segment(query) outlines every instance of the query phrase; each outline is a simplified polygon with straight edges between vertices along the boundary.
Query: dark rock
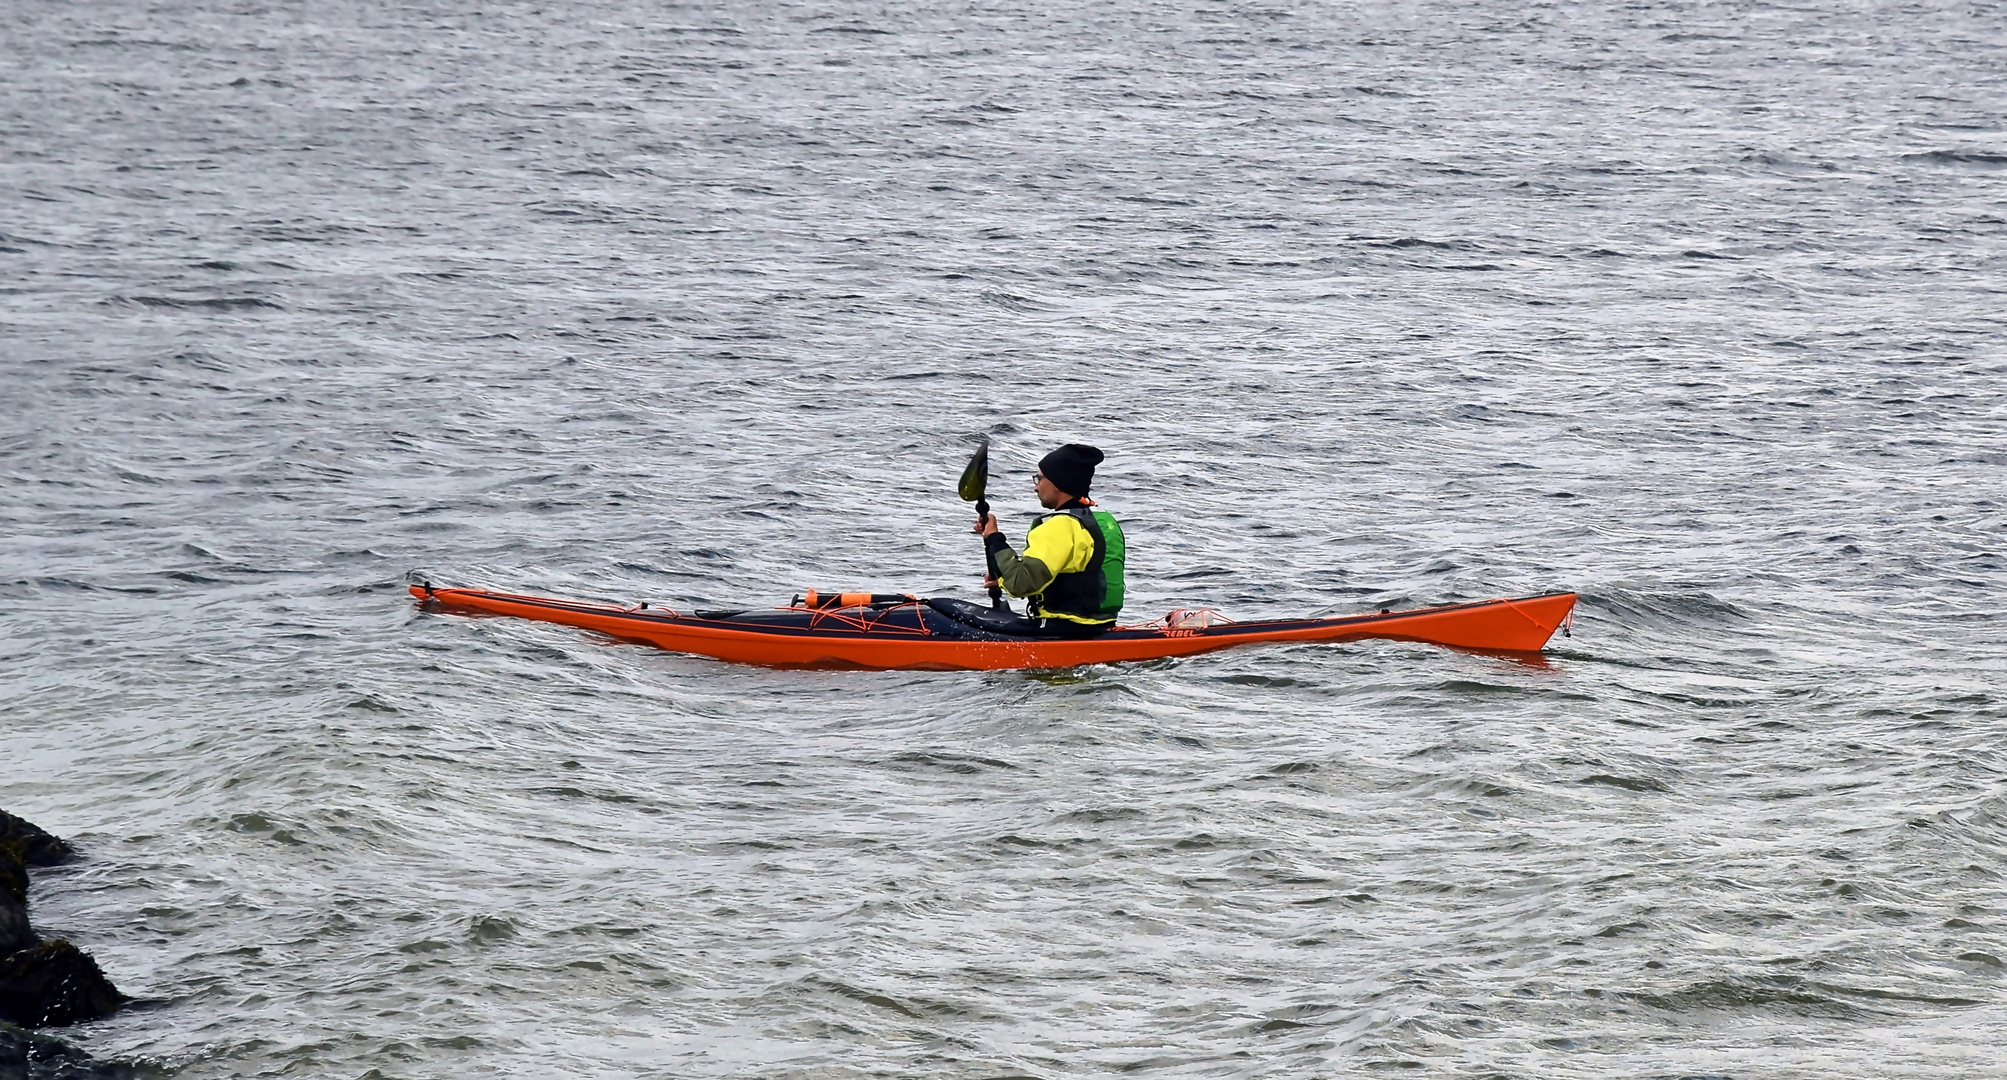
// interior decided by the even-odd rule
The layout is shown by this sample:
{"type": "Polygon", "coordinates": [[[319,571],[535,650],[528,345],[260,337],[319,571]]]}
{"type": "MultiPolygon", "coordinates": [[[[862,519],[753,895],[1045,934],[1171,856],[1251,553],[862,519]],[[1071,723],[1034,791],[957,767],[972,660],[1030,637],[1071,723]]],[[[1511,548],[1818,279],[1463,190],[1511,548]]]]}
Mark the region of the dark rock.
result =
{"type": "Polygon", "coordinates": [[[135,1067],[119,1063],[98,1061],[83,1051],[59,1039],[26,1031],[0,1022],[0,1080],[131,1080],[160,1075],[156,1069],[135,1067]]]}
{"type": "Polygon", "coordinates": [[[34,945],[38,940],[30,927],[27,905],[27,878],[25,866],[11,849],[0,847],[0,957],[34,945]]]}
{"type": "Polygon", "coordinates": [[[63,1025],[97,1018],[114,1012],[127,1000],[104,975],[92,958],[65,940],[56,940],[0,958],[0,1020],[26,1027],[63,1025]]]}
{"type": "MultiPolygon", "coordinates": [[[[29,1027],[69,1024],[110,1014],[127,1000],[100,970],[93,959],[65,940],[40,943],[27,918],[27,866],[52,866],[75,854],[66,842],[15,816],[0,810],[0,1022],[29,1027]]],[[[11,1075],[0,1067],[0,1080],[11,1080],[11,1075]]]]}
{"type": "Polygon", "coordinates": [[[0,957],[34,945],[39,941],[30,928],[27,912],[27,866],[52,866],[72,856],[75,852],[67,843],[27,821],[0,810],[0,957]]]}
{"type": "Polygon", "coordinates": [[[6,851],[0,849],[0,895],[19,903],[25,904],[28,880],[25,865],[6,851]]]}
{"type": "Polygon", "coordinates": [[[48,867],[61,863],[74,855],[74,850],[68,843],[25,820],[4,811],[0,811],[0,861],[4,861],[6,853],[11,852],[16,860],[26,866],[48,867]]]}
{"type": "Polygon", "coordinates": [[[38,940],[30,927],[26,903],[7,892],[5,867],[0,865],[0,956],[5,956],[17,951],[32,947],[38,940]]]}

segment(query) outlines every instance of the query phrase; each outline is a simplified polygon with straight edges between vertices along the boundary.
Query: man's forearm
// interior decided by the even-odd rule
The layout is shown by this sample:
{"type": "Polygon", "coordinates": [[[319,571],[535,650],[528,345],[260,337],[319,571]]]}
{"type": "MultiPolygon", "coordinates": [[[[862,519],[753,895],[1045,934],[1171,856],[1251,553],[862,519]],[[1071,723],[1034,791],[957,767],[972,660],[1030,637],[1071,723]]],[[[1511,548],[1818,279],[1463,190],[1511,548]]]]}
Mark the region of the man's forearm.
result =
{"type": "Polygon", "coordinates": [[[985,541],[993,557],[999,584],[1014,597],[1024,597],[1040,592],[1049,585],[1054,578],[1053,572],[1043,561],[1035,557],[1021,557],[1011,548],[1000,533],[991,533],[985,541]]]}

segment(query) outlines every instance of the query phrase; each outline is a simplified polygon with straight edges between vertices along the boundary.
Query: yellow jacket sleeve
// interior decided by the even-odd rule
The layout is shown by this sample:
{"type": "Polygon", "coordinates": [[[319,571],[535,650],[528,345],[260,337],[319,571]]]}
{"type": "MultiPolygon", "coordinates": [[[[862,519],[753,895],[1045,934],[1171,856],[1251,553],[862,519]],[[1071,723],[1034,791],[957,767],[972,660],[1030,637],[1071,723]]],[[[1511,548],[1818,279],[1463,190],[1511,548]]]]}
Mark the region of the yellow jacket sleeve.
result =
{"type": "Polygon", "coordinates": [[[1059,574],[1085,570],[1092,560],[1093,538],[1078,521],[1068,515],[1055,515],[1035,525],[1026,538],[1022,556],[1000,542],[994,545],[999,584],[1013,597],[1026,597],[1042,593],[1059,574]]]}
{"type": "Polygon", "coordinates": [[[1048,566],[1054,575],[1078,572],[1086,569],[1092,560],[1094,539],[1072,515],[1059,514],[1048,518],[1033,528],[1026,538],[1025,557],[1037,558],[1048,566]]]}

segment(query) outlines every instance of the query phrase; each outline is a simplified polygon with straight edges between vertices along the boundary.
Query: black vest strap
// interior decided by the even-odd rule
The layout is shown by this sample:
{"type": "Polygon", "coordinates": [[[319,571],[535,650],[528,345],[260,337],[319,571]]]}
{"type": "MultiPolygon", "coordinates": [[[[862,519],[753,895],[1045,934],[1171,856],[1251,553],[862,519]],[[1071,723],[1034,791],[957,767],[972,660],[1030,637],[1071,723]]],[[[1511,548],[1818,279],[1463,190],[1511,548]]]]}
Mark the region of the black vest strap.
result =
{"type": "Polygon", "coordinates": [[[1043,592],[1030,598],[1029,607],[1032,614],[1039,616],[1060,613],[1100,621],[1106,582],[1103,564],[1106,553],[1105,538],[1092,511],[1076,504],[1040,517],[1032,528],[1053,517],[1063,515],[1072,517],[1084,526],[1094,544],[1089,566],[1083,571],[1058,574],[1043,592]]]}

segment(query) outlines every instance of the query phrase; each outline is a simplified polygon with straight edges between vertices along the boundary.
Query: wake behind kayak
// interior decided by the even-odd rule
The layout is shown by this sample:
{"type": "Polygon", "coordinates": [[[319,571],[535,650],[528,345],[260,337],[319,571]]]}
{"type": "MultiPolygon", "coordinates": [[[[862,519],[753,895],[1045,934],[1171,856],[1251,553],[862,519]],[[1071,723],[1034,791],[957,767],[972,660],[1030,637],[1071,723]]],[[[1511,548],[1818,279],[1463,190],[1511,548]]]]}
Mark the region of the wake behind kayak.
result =
{"type": "Polygon", "coordinates": [[[1057,638],[1022,634],[1022,619],[962,600],[844,594],[835,603],[810,595],[787,607],[761,611],[685,613],[642,605],[632,607],[414,583],[409,591],[427,611],[508,616],[577,627],[682,653],[779,668],[965,670],[1066,667],[1197,654],[1238,645],[1269,642],[1339,642],[1368,639],[1413,641],[1482,652],[1529,653],[1540,651],[1571,614],[1578,596],[1564,593],[1328,618],[1235,622],[1177,612],[1147,625],[1119,627],[1089,638],[1057,638]]]}

